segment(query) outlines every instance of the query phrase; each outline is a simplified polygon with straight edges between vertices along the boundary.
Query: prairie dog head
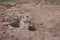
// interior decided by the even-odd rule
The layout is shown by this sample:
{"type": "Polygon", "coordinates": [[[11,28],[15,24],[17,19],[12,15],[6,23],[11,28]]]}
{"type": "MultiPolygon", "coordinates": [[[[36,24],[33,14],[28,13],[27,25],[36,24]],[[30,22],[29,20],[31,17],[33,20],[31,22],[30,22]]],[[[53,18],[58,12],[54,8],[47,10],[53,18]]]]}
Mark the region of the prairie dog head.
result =
{"type": "Polygon", "coordinates": [[[30,14],[24,14],[22,17],[23,22],[24,21],[28,21],[32,19],[30,18],[32,18],[30,14]]]}

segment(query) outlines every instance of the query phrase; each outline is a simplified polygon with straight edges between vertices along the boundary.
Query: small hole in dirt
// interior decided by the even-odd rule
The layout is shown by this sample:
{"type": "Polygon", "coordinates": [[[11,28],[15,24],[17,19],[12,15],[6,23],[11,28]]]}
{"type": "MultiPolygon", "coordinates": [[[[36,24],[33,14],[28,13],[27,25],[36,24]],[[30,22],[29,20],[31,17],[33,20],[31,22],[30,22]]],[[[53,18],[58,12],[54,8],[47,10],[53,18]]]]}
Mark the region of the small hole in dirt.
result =
{"type": "Polygon", "coordinates": [[[34,3],[37,5],[38,5],[38,3],[34,3]]]}
{"type": "Polygon", "coordinates": [[[5,22],[5,20],[2,20],[2,22],[5,22]]]}
{"type": "Polygon", "coordinates": [[[24,14],[22,11],[21,14],[24,14]]]}
{"type": "Polygon", "coordinates": [[[6,26],[8,26],[7,24],[6,26]]]}
{"type": "Polygon", "coordinates": [[[3,32],[4,35],[6,32],[3,32]]]}
{"type": "Polygon", "coordinates": [[[7,26],[9,26],[9,24],[4,25],[7,26]]]}
{"type": "Polygon", "coordinates": [[[29,26],[29,29],[28,30],[32,31],[36,31],[36,28],[29,26]]]}
{"type": "Polygon", "coordinates": [[[11,38],[14,38],[14,35],[12,35],[11,38]]]}
{"type": "Polygon", "coordinates": [[[42,23],[39,25],[44,25],[42,23]]]}

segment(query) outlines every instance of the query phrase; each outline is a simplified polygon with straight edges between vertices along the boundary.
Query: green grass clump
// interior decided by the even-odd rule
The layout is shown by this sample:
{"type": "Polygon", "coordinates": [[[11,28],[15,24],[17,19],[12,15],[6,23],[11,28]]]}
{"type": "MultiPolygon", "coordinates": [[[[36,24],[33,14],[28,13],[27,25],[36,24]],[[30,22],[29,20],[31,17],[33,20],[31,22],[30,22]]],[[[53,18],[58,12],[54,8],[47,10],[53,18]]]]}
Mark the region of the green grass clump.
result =
{"type": "Polygon", "coordinates": [[[4,4],[12,2],[16,2],[16,0],[1,0],[0,3],[0,4],[4,4]]]}
{"type": "Polygon", "coordinates": [[[33,0],[33,2],[38,3],[39,3],[43,0],[33,0]]]}
{"type": "Polygon", "coordinates": [[[7,0],[4,2],[16,2],[16,0],[7,0]]]}
{"type": "Polygon", "coordinates": [[[18,19],[14,19],[14,20],[10,25],[14,27],[19,27],[19,20],[18,19]]]}
{"type": "Polygon", "coordinates": [[[45,0],[45,2],[60,2],[60,0],[45,0]]]}

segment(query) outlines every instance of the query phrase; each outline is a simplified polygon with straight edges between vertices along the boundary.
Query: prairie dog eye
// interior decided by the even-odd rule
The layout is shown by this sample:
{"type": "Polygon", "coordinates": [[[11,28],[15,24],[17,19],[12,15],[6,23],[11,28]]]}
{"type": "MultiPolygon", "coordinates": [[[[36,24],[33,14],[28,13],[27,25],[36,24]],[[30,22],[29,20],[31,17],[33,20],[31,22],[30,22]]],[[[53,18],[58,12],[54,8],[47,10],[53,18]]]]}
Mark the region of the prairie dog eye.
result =
{"type": "Polygon", "coordinates": [[[29,16],[25,16],[28,18],[29,18],[29,16]]]}

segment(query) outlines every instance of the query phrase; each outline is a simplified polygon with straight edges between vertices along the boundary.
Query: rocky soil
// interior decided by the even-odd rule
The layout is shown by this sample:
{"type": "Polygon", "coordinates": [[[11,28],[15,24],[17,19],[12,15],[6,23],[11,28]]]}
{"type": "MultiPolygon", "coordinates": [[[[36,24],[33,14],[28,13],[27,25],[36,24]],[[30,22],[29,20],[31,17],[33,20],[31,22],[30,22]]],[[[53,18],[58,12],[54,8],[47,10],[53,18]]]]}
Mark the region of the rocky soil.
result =
{"type": "MultiPolygon", "coordinates": [[[[55,4],[44,4],[44,3],[41,3],[42,4],[28,3],[28,4],[17,4],[17,5],[10,8],[6,8],[7,7],[2,5],[0,6],[0,9],[1,11],[0,11],[0,40],[60,40],[60,34],[59,33],[60,33],[60,5],[55,5],[55,4]],[[22,29],[20,28],[21,26],[18,27],[14,27],[10,25],[11,22],[14,21],[14,19],[18,19],[19,21],[21,21],[23,15],[25,19],[25,15],[27,15],[27,18],[28,18],[27,23],[29,23],[30,22],[30,24],[34,25],[34,26],[32,26],[32,28],[29,28],[29,24],[27,29],[22,29]],[[33,30],[34,29],[34,30],[33,30]]],[[[18,24],[21,25],[21,24],[18,24]]],[[[24,20],[26,20],[24,19],[24,20]]],[[[24,24],[23,24],[24,25],[24,24]]]]}

